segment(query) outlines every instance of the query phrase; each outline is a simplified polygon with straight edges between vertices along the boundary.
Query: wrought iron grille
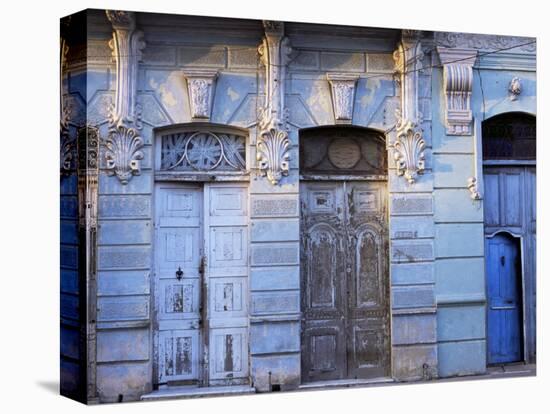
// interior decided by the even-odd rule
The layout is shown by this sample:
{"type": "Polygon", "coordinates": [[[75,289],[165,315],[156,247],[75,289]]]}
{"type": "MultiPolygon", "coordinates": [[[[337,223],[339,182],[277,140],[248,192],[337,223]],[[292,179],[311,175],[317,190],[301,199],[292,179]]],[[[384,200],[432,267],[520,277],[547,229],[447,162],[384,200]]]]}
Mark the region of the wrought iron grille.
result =
{"type": "Polygon", "coordinates": [[[229,133],[220,133],[200,130],[196,131],[182,132],[163,135],[161,139],[161,152],[160,169],[166,171],[170,170],[177,171],[202,172],[217,171],[244,171],[246,167],[246,137],[241,135],[229,133]]]}

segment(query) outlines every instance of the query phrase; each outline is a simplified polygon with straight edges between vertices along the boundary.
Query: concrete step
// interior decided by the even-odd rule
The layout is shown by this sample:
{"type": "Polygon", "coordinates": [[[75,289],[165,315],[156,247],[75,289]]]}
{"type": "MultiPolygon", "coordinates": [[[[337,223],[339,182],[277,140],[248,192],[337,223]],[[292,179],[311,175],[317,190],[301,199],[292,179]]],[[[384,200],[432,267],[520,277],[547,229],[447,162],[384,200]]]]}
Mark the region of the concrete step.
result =
{"type": "Polygon", "coordinates": [[[255,393],[255,389],[247,385],[240,385],[238,386],[217,386],[209,387],[187,386],[171,386],[157,390],[141,396],[141,400],[148,401],[170,399],[207,397],[250,394],[255,393]]]}
{"type": "Polygon", "coordinates": [[[381,378],[365,379],[347,379],[335,380],[319,381],[308,383],[303,384],[298,387],[300,389],[321,389],[338,388],[370,385],[390,383],[394,382],[393,378],[385,377],[379,377],[381,378]]]}

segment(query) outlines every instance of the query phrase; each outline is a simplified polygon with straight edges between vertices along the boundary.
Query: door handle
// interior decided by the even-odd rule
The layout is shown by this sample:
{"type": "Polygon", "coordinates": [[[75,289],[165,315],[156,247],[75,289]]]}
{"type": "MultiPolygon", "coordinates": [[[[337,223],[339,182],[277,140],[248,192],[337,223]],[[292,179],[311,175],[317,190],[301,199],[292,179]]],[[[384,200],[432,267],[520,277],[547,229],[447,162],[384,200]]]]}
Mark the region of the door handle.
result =
{"type": "Polygon", "coordinates": [[[178,266],[178,270],[175,273],[177,279],[179,282],[182,278],[184,274],[184,273],[181,268],[182,267],[178,266]]]}
{"type": "Polygon", "coordinates": [[[500,259],[501,265],[504,266],[505,264],[505,256],[501,256],[500,259]]]}

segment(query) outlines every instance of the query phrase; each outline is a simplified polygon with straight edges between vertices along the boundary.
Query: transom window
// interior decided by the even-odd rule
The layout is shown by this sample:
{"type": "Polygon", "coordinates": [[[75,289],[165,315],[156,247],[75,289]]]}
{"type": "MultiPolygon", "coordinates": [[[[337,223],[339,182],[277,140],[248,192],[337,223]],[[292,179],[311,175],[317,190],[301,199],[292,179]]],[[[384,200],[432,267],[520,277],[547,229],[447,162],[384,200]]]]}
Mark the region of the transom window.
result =
{"type": "Polygon", "coordinates": [[[157,148],[159,152],[157,156],[157,170],[165,172],[208,173],[212,172],[221,173],[234,172],[241,173],[246,171],[246,143],[247,135],[246,130],[219,125],[207,124],[189,124],[190,125],[164,127],[157,130],[157,148]]]}
{"type": "Polygon", "coordinates": [[[504,114],[495,116],[483,122],[482,126],[483,160],[536,160],[536,120],[534,116],[523,113],[506,113],[504,114]]]}
{"type": "Polygon", "coordinates": [[[300,174],[362,175],[386,175],[387,155],[384,135],[378,131],[356,127],[337,127],[332,126],[314,128],[301,131],[300,136],[300,174]]]}

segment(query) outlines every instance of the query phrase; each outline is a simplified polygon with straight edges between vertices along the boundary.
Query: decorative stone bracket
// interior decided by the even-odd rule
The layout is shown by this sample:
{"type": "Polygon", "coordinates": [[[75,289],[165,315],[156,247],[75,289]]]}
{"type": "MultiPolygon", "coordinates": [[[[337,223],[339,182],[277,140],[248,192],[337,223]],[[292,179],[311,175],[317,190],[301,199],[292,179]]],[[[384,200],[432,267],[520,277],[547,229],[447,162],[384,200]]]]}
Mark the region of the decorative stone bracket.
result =
{"type": "Polygon", "coordinates": [[[508,88],[509,95],[509,99],[512,101],[516,101],[521,93],[522,89],[521,79],[517,77],[514,77],[510,82],[508,88]]]}
{"type": "Polygon", "coordinates": [[[467,187],[470,193],[470,198],[473,200],[481,200],[482,198],[481,194],[478,189],[477,182],[477,178],[473,177],[469,177],[467,181],[467,187]]]}
{"type": "Polygon", "coordinates": [[[127,184],[133,175],[140,175],[140,161],[144,156],[142,150],[144,144],[139,132],[142,127],[140,107],[136,103],[137,78],[138,64],[142,57],[142,50],[145,46],[142,32],[135,29],[135,17],[133,12],[107,10],[106,13],[113,26],[113,39],[109,42],[116,64],[116,86],[115,103],[110,112],[109,121],[109,134],[105,144],[106,168],[110,175],[116,175],[122,184],[127,184]]]}
{"type": "Polygon", "coordinates": [[[358,77],[358,75],[354,75],[335,73],[328,73],[327,78],[330,84],[333,108],[336,123],[352,123],[354,103],[355,89],[358,77]]]}
{"type": "Polygon", "coordinates": [[[423,118],[418,109],[418,75],[422,68],[421,61],[423,55],[418,31],[403,30],[401,40],[398,45],[398,49],[393,53],[396,73],[399,77],[399,82],[401,89],[401,107],[397,114],[398,121],[396,126],[397,134],[396,140],[393,146],[397,170],[397,175],[405,177],[410,185],[416,181],[419,174],[423,174],[425,167],[425,143],[420,125],[423,118]]]}
{"type": "Polygon", "coordinates": [[[218,72],[215,70],[188,70],[184,72],[187,83],[188,92],[191,111],[191,117],[195,120],[204,120],[208,121],[210,119],[214,94],[214,87],[218,72]]]}
{"type": "Polygon", "coordinates": [[[290,155],[289,153],[290,143],[288,136],[287,115],[284,100],[284,85],[286,69],[291,51],[288,38],[284,37],[284,22],[264,21],[265,36],[262,43],[258,49],[261,58],[261,62],[265,67],[265,87],[266,93],[264,106],[260,110],[258,124],[259,131],[257,143],[257,155],[258,167],[262,175],[267,177],[271,184],[277,185],[282,177],[288,175],[290,155]]]}
{"type": "Polygon", "coordinates": [[[448,135],[472,135],[472,113],[470,104],[471,98],[473,79],[473,68],[477,55],[477,51],[473,49],[455,49],[440,47],[437,48],[443,68],[444,87],[446,102],[445,120],[448,135]]]}

